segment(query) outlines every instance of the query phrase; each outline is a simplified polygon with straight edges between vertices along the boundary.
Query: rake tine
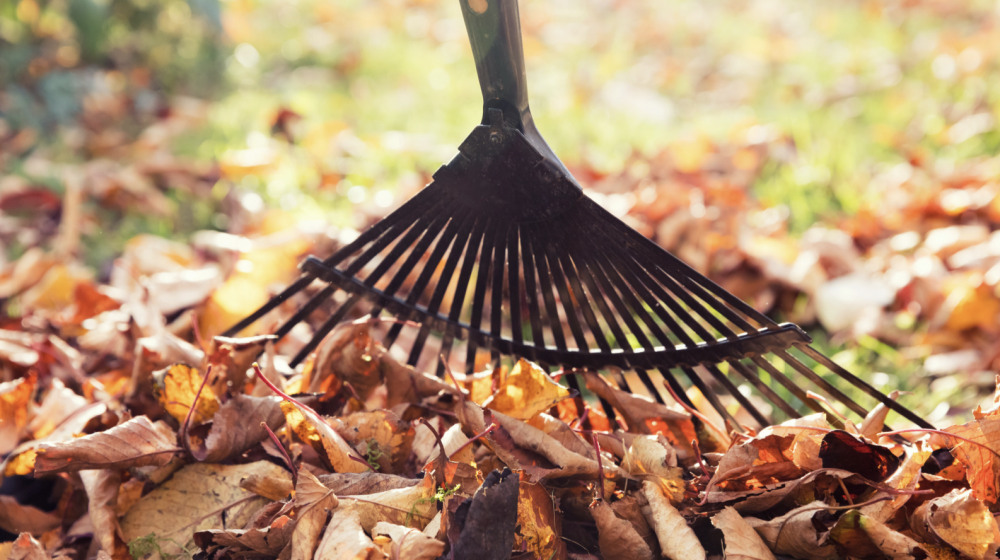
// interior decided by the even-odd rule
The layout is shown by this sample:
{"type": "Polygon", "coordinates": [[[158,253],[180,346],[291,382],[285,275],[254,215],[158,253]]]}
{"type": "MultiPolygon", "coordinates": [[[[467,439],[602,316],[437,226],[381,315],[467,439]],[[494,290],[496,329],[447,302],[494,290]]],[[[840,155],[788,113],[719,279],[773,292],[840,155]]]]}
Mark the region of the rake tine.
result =
{"type": "Polygon", "coordinates": [[[358,294],[353,294],[338,309],[335,313],[328,318],[320,327],[309,341],[294,357],[289,363],[290,367],[294,368],[306,358],[322,341],[344,318],[350,310],[361,298],[358,294]]]}
{"type": "MultiPolygon", "coordinates": [[[[601,293],[595,286],[587,268],[585,259],[571,259],[566,252],[558,252],[565,273],[570,281],[570,285],[575,301],[580,309],[598,347],[604,352],[610,352],[611,348],[593,310],[593,306],[580,281],[582,279],[590,292],[590,296],[600,309],[603,304],[601,293]]],[[[605,310],[601,309],[602,316],[605,310]]],[[[625,333],[621,333],[622,339],[625,333]]]]}
{"type": "Polygon", "coordinates": [[[897,402],[891,399],[873,387],[833,361],[808,345],[804,345],[799,348],[802,352],[840,377],[851,383],[889,408],[920,427],[928,429],[934,429],[933,425],[924,420],[897,402]]]}
{"type": "Polygon", "coordinates": [[[724,420],[732,424],[736,430],[745,434],[745,430],[739,422],[728,411],[715,393],[711,390],[700,376],[692,368],[682,365],[681,369],[724,420]]]}
{"type": "Polygon", "coordinates": [[[783,350],[775,350],[774,354],[788,364],[794,369],[824,390],[830,396],[839,401],[846,406],[852,411],[864,417],[868,414],[867,410],[813,371],[807,366],[783,350]]]}
{"type": "Polygon", "coordinates": [[[614,218],[609,212],[588,199],[588,208],[592,213],[599,214],[595,221],[611,224],[618,232],[624,234],[635,243],[635,247],[645,252],[645,258],[655,261],[666,260],[676,269],[680,272],[680,276],[690,278],[701,277],[705,279],[698,283],[743,314],[769,329],[779,328],[778,324],[768,317],[728,292],[718,285],[702,275],[674,255],[662,249],[651,240],[629,227],[623,222],[614,218]]]}
{"type": "Polygon", "coordinates": [[[567,284],[559,260],[556,256],[556,251],[551,242],[553,238],[551,230],[547,227],[543,233],[543,237],[550,242],[545,244],[544,248],[549,266],[552,274],[553,282],[557,291],[569,325],[579,350],[585,350],[589,348],[578,318],[572,299],[567,288],[567,284]]]}
{"type": "MultiPolygon", "coordinates": [[[[460,319],[473,269],[478,257],[478,253],[488,219],[481,218],[476,220],[463,261],[448,317],[449,321],[457,323],[460,319]]],[[[456,329],[449,325],[442,338],[442,351],[445,361],[450,357],[453,341],[456,335],[456,329]]],[[[444,362],[439,362],[436,373],[440,378],[444,373],[444,362]]]]}
{"type": "Polygon", "coordinates": [[[577,243],[575,253],[579,258],[577,266],[579,273],[616,341],[624,353],[635,353],[615,314],[607,303],[610,302],[637,340],[646,342],[642,347],[652,350],[652,346],[633,319],[631,314],[621,301],[609,283],[595,258],[587,256],[587,251],[581,251],[577,243]]]}
{"type": "MultiPolygon", "coordinates": [[[[468,241],[470,232],[476,221],[475,217],[469,213],[464,219],[456,234],[446,261],[432,296],[426,308],[427,316],[436,317],[445,294],[450,285],[451,278],[468,241]]],[[[415,367],[432,326],[431,321],[424,321],[414,342],[407,364],[415,367]]]]}
{"type": "Polygon", "coordinates": [[[753,405],[749,398],[742,394],[733,382],[715,365],[708,365],[706,368],[716,381],[722,385],[758,423],[761,428],[765,427],[770,425],[770,421],[753,405]]]}
{"type": "Polygon", "coordinates": [[[467,345],[466,373],[470,374],[474,372],[476,358],[477,342],[476,337],[471,334],[480,332],[483,311],[486,295],[486,289],[492,262],[492,253],[494,249],[497,226],[495,222],[489,221],[483,240],[474,295],[470,321],[470,334],[467,345]]]}
{"type": "MultiPolygon", "coordinates": [[[[665,271],[657,267],[652,267],[651,271],[656,279],[666,287],[673,294],[682,301],[724,337],[732,341],[737,340],[737,335],[726,325],[707,309],[665,271]]],[[[698,322],[696,318],[689,313],[685,312],[679,316],[688,324],[698,322]]],[[[717,341],[716,336],[711,336],[703,342],[714,345],[717,341]]]]}
{"type": "Polygon", "coordinates": [[[498,363],[500,356],[495,344],[502,336],[502,313],[505,255],[505,238],[509,229],[509,223],[504,223],[498,226],[497,237],[493,258],[491,291],[490,328],[491,339],[489,341],[489,346],[493,363],[498,363]]]}
{"type": "Polygon", "coordinates": [[[653,336],[665,346],[670,346],[669,339],[642,306],[609,261],[605,252],[595,252],[596,267],[594,272],[613,305],[641,346],[647,351],[654,351],[654,345],[633,317],[637,315],[653,336]]]}
{"type": "MultiPolygon", "coordinates": [[[[668,331],[673,332],[679,341],[689,347],[697,345],[695,341],[683,327],[679,324],[658,299],[651,294],[644,283],[637,276],[631,263],[625,263],[611,252],[605,255],[611,262],[611,269],[617,272],[624,283],[621,292],[627,296],[633,293],[637,294],[639,299],[647,302],[649,306],[665,325],[668,331]]],[[[637,307],[634,307],[643,319],[647,326],[654,334],[665,348],[674,345],[669,337],[645,310],[641,303],[637,302],[637,307]]],[[[661,294],[665,296],[658,284],[651,283],[661,294]]]]}
{"type": "MultiPolygon", "coordinates": [[[[536,347],[545,348],[544,335],[538,299],[538,288],[536,284],[534,260],[530,236],[522,234],[521,238],[523,261],[525,289],[525,294],[528,304],[533,343],[536,347]]],[[[528,226],[521,225],[522,229],[528,226]]]]}
{"type": "Polygon", "coordinates": [[[727,363],[748,381],[771,402],[792,418],[797,418],[801,416],[795,408],[785,401],[769,386],[761,380],[757,374],[744,364],[738,361],[734,360],[727,363]]]}
{"type": "MultiPolygon", "coordinates": [[[[547,313],[546,314],[553,337],[555,346],[558,350],[565,351],[568,347],[562,323],[559,316],[557,305],[554,295],[555,291],[548,270],[546,255],[535,252],[540,249],[544,252],[544,247],[537,246],[535,241],[532,241],[532,248],[533,254],[537,255],[536,265],[539,278],[539,290],[541,291],[547,313]]],[[[571,376],[570,379],[576,379],[571,376]]]]}
{"type": "MultiPolygon", "coordinates": [[[[465,221],[455,218],[451,218],[444,232],[436,242],[433,250],[425,263],[418,277],[405,300],[408,305],[417,303],[435,272],[445,253],[451,246],[459,229],[465,221]]],[[[387,348],[392,346],[402,329],[403,323],[394,323],[384,339],[383,345],[387,348]]],[[[399,314],[398,318],[404,321],[409,320],[412,315],[412,311],[399,314]]]]}
{"type": "Polygon", "coordinates": [[[669,385],[670,388],[684,404],[694,409],[694,404],[687,395],[685,390],[674,375],[670,369],[664,368],[657,368],[665,384],[669,385]]]}
{"type": "Polygon", "coordinates": [[[414,225],[390,251],[369,276],[363,282],[369,286],[374,286],[382,277],[399,259],[403,255],[428,227],[434,216],[430,214],[424,214],[418,218],[414,225]]]}
{"type": "Polygon", "coordinates": [[[660,404],[665,404],[665,400],[645,369],[637,368],[634,370],[642,383],[655,401],[660,404]]]}
{"type": "MultiPolygon", "coordinates": [[[[323,261],[324,265],[331,267],[335,266],[362,247],[381,235],[390,228],[402,223],[416,213],[422,211],[427,206],[433,207],[442,204],[429,193],[433,190],[428,188],[423,190],[408,202],[375,224],[350,243],[345,246],[323,261]]],[[[283,303],[288,299],[308,286],[316,277],[311,274],[304,274],[279,294],[272,298],[268,302],[223,333],[222,336],[232,337],[283,303]]]]}
{"type": "Polygon", "coordinates": [[[283,338],[289,332],[299,323],[305,319],[336,292],[337,286],[331,284],[326,286],[309,300],[306,304],[301,307],[278,329],[274,333],[279,339],[283,338]]]}
{"type": "Polygon", "coordinates": [[[508,228],[507,248],[508,274],[508,297],[511,328],[511,340],[520,345],[523,341],[523,331],[520,314],[521,309],[520,286],[520,278],[518,234],[518,228],[516,224],[508,228]]]}
{"type": "Polygon", "coordinates": [[[806,406],[816,412],[820,412],[829,415],[828,411],[824,410],[821,406],[812,399],[810,399],[802,389],[774,367],[771,363],[759,356],[751,356],[750,358],[757,366],[766,371],[769,375],[787,389],[806,406]]]}

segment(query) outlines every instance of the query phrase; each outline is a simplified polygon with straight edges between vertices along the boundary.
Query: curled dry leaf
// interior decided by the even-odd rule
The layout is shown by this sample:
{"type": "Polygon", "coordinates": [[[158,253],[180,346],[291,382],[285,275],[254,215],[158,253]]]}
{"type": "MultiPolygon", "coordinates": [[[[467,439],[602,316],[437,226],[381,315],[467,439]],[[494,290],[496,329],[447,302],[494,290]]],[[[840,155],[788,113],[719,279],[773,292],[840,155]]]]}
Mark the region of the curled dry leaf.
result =
{"type": "Polygon", "coordinates": [[[538,558],[557,560],[565,559],[567,552],[565,543],[561,540],[553,499],[542,485],[532,483],[520,480],[517,510],[517,531],[515,537],[515,549],[528,551],[538,558]]]}
{"type": "Polygon", "coordinates": [[[364,401],[384,381],[380,365],[385,348],[371,336],[371,326],[367,323],[347,323],[337,326],[318,348],[314,369],[309,386],[309,392],[326,392],[333,387],[332,383],[339,382],[349,383],[364,401]]]}
{"type": "Polygon", "coordinates": [[[598,541],[602,555],[606,560],[652,560],[654,556],[652,550],[638,533],[631,522],[618,517],[611,508],[602,500],[596,500],[590,509],[599,534],[598,541]]]}
{"type": "Polygon", "coordinates": [[[135,398],[152,393],[152,376],[153,372],[175,364],[186,364],[191,365],[203,363],[205,353],[183,339],[162,330],[155,334],[137,340],[135,347],[135,361],[133,366],[132,377],[127,392],[128,398],[135,398]]]}
{"type": "MultiPolygon", "coordinates": [[[[194,532],[228,527],[244,527],[263,499],[241,488],[240,481],[253,474],[264,476],[289,476],[285,470],[267,461],[239,465],[214,465],[199,463],[189,465],[176,472],[173,477],[139,500],[121,520],[122,533],[127,542],[152,534],[156,535],[163,554],[177,554],[192,547],[194,532]]],[[[160,554],[153,550],[149,558],[158,558],[160,554]]]]}
{"type": "Polygon", "coordinates": [[[552,406],[570,396],[569,391],[554,381],[540,366],[521,358],[511,372],[490,398],[483,403],[484,408],[488,408],[519,420],[526,420],[538,413],[549,410],[552,406]]]}
{"type": "Polygon", "coordinates": [[[833,427],[827,422],[825,413],[818,413],[798,418],[791,419],[778,425],[765,428],[759,433],[759,437],[765,437],[770,435],[785,436],[791,436],[795,438],[791,446],[793,462],[802,468],[808,470],[815,470],[823,467],[822,461],[819,457],[820,446],[826,434],[833,427]]]}
{"type": "Polygon", "coordinates": [[[353,504],[343,504],[334,511],[316,551],[315,559],[325,559],[378,560],[386,557],[380,548],[371,539],[361,525],[360,518],[361,514],[353,504]]]}
{"type": "Polygon", "coordinates": [[[687,522],[677,509],[671,504],[658,483],[647,480],[642,483],[642,493],[649,505],[642,510],[650,525],[656,533],[663,555],[673,560],[704,560],[706,555],[705,550],[692,529],[688,526],[687,522]]]}
{"type": "Polygon", "coordinates": [[[269,436],[261,423],[263,422],[274,431],[284,424],[285,418],[281,408],[282,399],[274,396],[256,397],[237,394],[219,408],[215,414],[208,434],[203,441],[204,447],[192,451],[198,461],[219,462],[238,456],[269,436]]]}
{"type": "Polygon", "coordinates": [[[293,502],[297,521],[291,540],[291,553],[290,560],[312,560],[318,542],[321,536],[329,512],[337,507],[339,502],[333,491],[325,486],[311,472],[300,468],[298,475],[298,484],[293,502]]]}
{"type": "Polygon", "coordinates": [[[48,390],[39,406],[33,411],[31,420],[27,423],[27,430],[31,435],[32,439],[41,439],[49,436],[68,418],[72,416],[89,403],[87,399],[77,394],[58,379],[52,379],[48,390]]]}
{"type": "Polygon", "coordinates": [[[466,499],[459,505],[454,517],[458,525],[459,537],[452,541],[453,557],[458,558],[475,558],[483,560],[501,560],[509,558],[515,541],[519,488],[519,476],[508,469],[501,471],[493,471],[487,475],[482,485],[472,498],[466,499]]]}
{"type": "Polygon", "coordinates": [[[931,554],[912,539],[887,527],[883,524],[862,514],[857,510],[850,510],[840,517],[830,531],[828,540],[834,543],[841,554],[850,557],[868,558],[883,555],[892,560],[908,560],[918,558],[934,558],[931,554]]]}
{"type": "MultiPolygon", "coordinates": [[[[659,419],[668,423],[683,422],[690,423],[690,415],[679,407],[674,408],[658,403],[647,397],[626,392],[612,386],[599,374],[591,372],[585,372],[584,377],[587,389],[593,392],[613,405],[624,417],[631,431],[649,433],[646,420],[659,419]]],[[[693,434],[693,425],[690,429],[693,434]]]]}
{"type": "MultiPolygon", "coordinates": [[[[162,370],[153,373],[154,387],[154,392],[163,408],[180,423],[184,423],[203,383],[203,378],[197,369],[181,364],[174,364],[162,370]]],[[[202,424],[210,420],[219,409],[220,403],[218,398],[210,386],[206,383],[198,397],[194,412],[191,416],[192,425],[202,424]]]]}
{"type": "Polygon", "coordinates": [[[443,554],[445,549],[445,543],[414,529],[380,521],[373,529],[372,534],[374,541],[382,546],[384,551],[389,558],[393,558],[413,560],[434,560],[443,554]],[[388,543],[382,543],[382,539],[388,539],[388,543]]]}
{"type": "Polygon", "coordinates": [[[339,495],[345,496],[347,495],[358,496],[383,492],[389,490],[413,487],[421,483],[420,479],[408,478],[396,475],[370,472],[358,473],[335,473],[321,476],[317,479],[325,486],[339,495]]]}
{"type": "Polygon", "coordinates": [[[240,487],[253,493],[271,500],[282,500],[289,496],[294,488],[292,482],[288,477],[282,476],[263,476],[254,474],[247,477],[240,482],[240,487]]]}
{"type": "Polygon", "coordinates": [[[899,460],[887,447],[870,443],[846,431],[836,430],[825,435],[820,446],[819,457],[822,461],[823,467],[847,470],[858,474],[869,480],[880,482],[896,471],[899,465],[899,460]]]}
{"type": "Polygon", "coordinates": [[[946,495],[921,504],[911,516],[910,525],[916,535],[935,535],[940,541],[948,544],[967,556],[976,560],[994,558],[1000,545],[1000,530],[994,517],[984,503],[972,496],[972,489],[953,491],[946,495]]]}
{"type": "Polygon", "coordinates": [[[729,560],[776,560],[774,555],[754,529],[731,507],[727,507],[712,517],[711,522],[717,528],[723,532],[725,556],[729,560]]]}
{"type": "MultiPolygon", "coordinates": [[[[878,441],[878,434],[883,430],[885,421],[890,410],[885,404],[880,402],[868,413],[859,428],[860,435],[873,441],[878,441]]],[[[897,390],[892,392],[887,396],[894,401],[898,399],[900,392],[897,390]]]]}
{"type": "Polygon", "coordinates": [[[414,428],[407,422],[402,422],[394,413],[384,410],[367,412],[355,412],[332,422],[333,427],[345,440],[367,458],[374,469],[382,472],[396,473],[402,470],[409,457],[415,434],[414,428]]]}
{"type": "MultiPolygon", "coordinates": [[[[888,487],[900,490],[912,490],[916,488],[920,480],[921,469],[932,453],[931,447],[924,441],[920,441],[905,449],[906,454],[899,467],[884,483],[888,487]]],[[[860,510],[867,518],[883,523],[889,520],[910,498],[910,494],[892,495],[891,499],[863,506],[860,510]]],[[[882,497],[889,497],[889,493],[879,489],[870,499],[876,499],[882,497]]]]}
{"type": "Polygon", "coordinates": [[[41,445],[38,449],[35,464],[35,475],[59,472],[73,472],[82,470],[110,468],[121,469],[151,465],[160,466],[168,464],[174,455],[181,451],[176,442],[176,434],[161,421],[154,423],[144,416],[139,416],[108,430],[65,442],[41,445]]]}
{"type": "Polygon", "coordinates": [[[782,554],[805,560],[828,560],[838,557],[835,547],[828,545],[820,546],[819,541],[820,536],[812,522],[813,517],[828,506],[823,502],[817,501],[795,509],[784,515],[768,521],[752,518],[743,518],[753,528],[775,554],[782,554]]]}
{"type": "Polygon", "coordinates": [[[124,551],[124,544],[119,537],[120,529],[117,508],[121,483],[121,472],[113,469],[80,471],[80,476],[87,494],[89,504],[88,511],[94,530],[94,535],[103,550],[114,557],[119,558],[124,551]]]}
{"type": "Polygon", "coordinates": [[[246,529],[210,529],[195,533],[194,540],[198,547],[207,551],[214,545],[231,548],[230,553],[246,551],[269,556],[276,556],[291,542],[295,524],[288,516],[282,515],[273,521],[269,526],[261,528],[253,527],[246,529]]]}
{"type": "MultiPolygon", "coordinates": [[[[209,383],[215,394],[221,395],[228,391],[234,393],[240,392],[247,382],[247,371],[260,353],[277,338],[273,335],[261,335],[247,338],[230,338],[218,336],[212,339],[211,349],[206,358],[206,363],[212,367],[209,383]]],[[[283,379],[274,371],[273,356],[263,368],[271,381],[282,389],[283,379]]],[[[254,388],[263,391],[254,396],[270,395],[265,384],[258,383],[254,388]]]]}
{"type": "Polygon", "coordinates": [[[46,512],[33,506],[18,503],[14,496],[0,495],[0,528],[11,533],[28,533],[40,535],[59,526],[62,520],[58,512],[46,512]]]}
{"type": "Polygon", "coordinates": [[[684,471],[676,466],[676,454],[668,442],[661,436],[643,436],[634,438],[622,461],[622,466],[631,476],[656,483],[672,501],[678,502],[682,501],[685,484],[682,476],[684,471]]]}
{"type": "Polygon", "coordinates": [[[8,553],[7,560],[49,560],[49,556],[39,542],[33,538],[31,534],[25,532],[20,534],[13,543],[8,553]]]}
{"type": "Polygon", "coordinates": [[[949,437],[939,434],[932,436],[931,441],[936,441],[940,447],[954,448],[953,455],[967,467],[966,476],[975,498],[995,505],[1000,497],[1000,489],[998,489],[998,472],[1000,472],[1000,423],[1000,415],[994,412],[965,424],[948,427],[944,431],[981,445],[972,445],[962,439],[949,437]]]}
{"type": "Polygon", "coordinates": [[[358,514],[361,525],[366,532],[370,532],[377,522],[382,521],[414,527],[422,529],[434,516],[437,511],[436,502],[433,498],[435,489],[432,477],[425,476],[418,485],[359,496],[345,495],[340,497],[340,507],[350,506],[358,514]]]}
{"type": "Polygon", "coordinates": [[[366,461],[331,427],[329,423],[314,411],[298,403],[285,400],[280,403],[281,408],[288,424],[299,438],[310,445],[317,453],[326,468],[334,472],[366,472],[369,468],[366,461]],[[353,460],[352,456],[360,461],[353,460]]]}
{"type": "Polygon", "coordinates": [[[8,453],[16,447],[20,438],[20,432],[28,423],[28,405],[35,388],[36,379],[34,375],[8,382],[0,383],[0,456],[8,453]]]}
{"type": "Polygon", "coordinates": [[[750,490],[778,482],[797,478],[804,474],[802,469],[792,461],[792,446],[795,442],[795,436],[767,435],[734,445],[724,454],[709,485],[728,491],[739,491],[750,490]]]}

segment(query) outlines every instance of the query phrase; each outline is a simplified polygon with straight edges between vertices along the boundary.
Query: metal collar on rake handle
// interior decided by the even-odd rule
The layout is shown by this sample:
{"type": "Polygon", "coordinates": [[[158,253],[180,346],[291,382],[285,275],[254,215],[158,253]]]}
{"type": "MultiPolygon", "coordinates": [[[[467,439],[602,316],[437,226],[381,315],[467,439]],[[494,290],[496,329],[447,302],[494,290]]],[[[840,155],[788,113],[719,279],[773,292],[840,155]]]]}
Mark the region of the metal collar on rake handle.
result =
{"type": "MultiPolygon", "coordinates": [[[[382,344],[402,347],[412,366],[432,367],[441,354],[457,369],[473,372],[478,352],[489,352],[494,362],[502,355],[527,358],[547,366],[609,371],[621,389],[630,390],[636,381],[656,400],[664,403],[664,395],[653,379],[654,372],[682,399],[688,400],[678,377],[685,376],[732,427],[742,429],[719,395],[726,394],[763,427],[773,422],[757,404],[765,401],[788,417],[798,417],[800,408],[826,412],[805,390],[810,385],[862,417],[868,411],[812,369],[820,366],[921,427],[931,425],[812,348],[809,336],[794,324],[777,324],[623,223],[584,195],[581,188],[538,133],[529,109],[516,0],[460,0],[484,97],[483,120],[459,147],[459,153],[435,173],[432,182],[406,203],[325,260],[310,257],[302,264],[303,276],[225,334],[234,335],[317,281],[323,285],[274,333],[281,337],[307,318],[321,321],[312,339],[293,360],[293,366],[305,358],[335,326],[349,316],[387,312],[401,320],[389,328],[382,344]],[[323,306],[341,291],[332,311],[323,306]]],[[[602,400],[607,415],[614,421],[615,410],[602,400]]],[[[579,389],[575,376],[567,376],[570,386],[579,389]]]]}

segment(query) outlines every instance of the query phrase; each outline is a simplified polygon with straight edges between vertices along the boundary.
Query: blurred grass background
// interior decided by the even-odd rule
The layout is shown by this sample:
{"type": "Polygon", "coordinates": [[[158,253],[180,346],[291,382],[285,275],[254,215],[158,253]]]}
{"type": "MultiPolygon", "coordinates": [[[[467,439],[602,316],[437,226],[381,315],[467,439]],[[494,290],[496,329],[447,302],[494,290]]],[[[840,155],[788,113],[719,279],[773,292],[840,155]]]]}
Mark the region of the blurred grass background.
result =
{"type": "MultiPolygon", "coordinates": [[[[130,208],[97,209],[103,226],[85,231],[86,261],[99,270],[134,235],[145,232],[180,238],[200,229],[227,229],[229,216],[221,207],[236,187],[243,206],[281,208],[294,221],[321,219],[353,227],[399,203],[448,158],[481,115],[481,96],[457,0],[6,0],[0,4],[0,144],[4,178],[17,177],[60,193],[63,186],[48,164],[71,165],[121,157],[120,148],[166,115],[191,109],[193,124],[169,139],[169,153],[192,161],[219,162],[218,182],[208,196],[184,189],[164,190],[173,212],[157,215],[130,208]]],[[[711,145],[788,136],[795,156],[769,162],[754,179],[752,193],[764,206],[788,209],[788,230],[797,235],[819,221],[834,223],[879,200],[878,178],[915,159],[943,172],[997,151],[1000,136],[994,124],[1000,104],[996,1],[848,0],[837,2],[797,2],[793,0],[520,0],[532,110],[541,131],[571,169],[596,178],[618,172],[640,158],[669,150],[678,168],[700,170],[711,145]]],[[[859,372],[885,371],[876,384],[885,389],[901,385],[920,368],[912,359],[873,339],[829,344],[819,330],[820,346],[859,372]]],[[[971,399],[976,388],[952,386],[926,397],[924,413],[942,401],[971,399]]],[[[12,259],[31,242],[14,236],[4,247],[12,259]]]]}

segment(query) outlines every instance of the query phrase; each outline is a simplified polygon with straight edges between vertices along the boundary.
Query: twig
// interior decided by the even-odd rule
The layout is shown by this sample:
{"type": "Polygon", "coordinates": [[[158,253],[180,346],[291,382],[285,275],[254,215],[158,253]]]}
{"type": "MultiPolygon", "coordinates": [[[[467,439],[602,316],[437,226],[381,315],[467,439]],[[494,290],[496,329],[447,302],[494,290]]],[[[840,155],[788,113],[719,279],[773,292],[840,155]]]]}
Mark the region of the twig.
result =
{"type": "Polygon", "coordinates": [[[466,447],[470,445],[477,440],[485,436],[495,430],[499,426],[492,422],[484,431],[465,442],[448,457],[449,460],[456,455],[466,447]]]}
{"type": "Polygon", "coordinates": [[[691,439],[691,445],[693,449],[699,465],[701,468],[705,477],[710,480],[712,475],[709,471],[707,466],[704,462],[700,448],[697,439],[691,439]]]}
{"type": "Polygon", "coordinates": [[[841,413],[830,403],[828,399],[812,391],[807,391],[806,395],[808,398],[824,403],[834,415],[841,419],[847,425],[851,422],[846,416],[841,413]]]}
{"type": "Polygon", "coordinates": [[[198,321],[197,310],[192,310],[191,312],[192,330],[195,341],[198,345],[199,348],[205,351],[210,350],[205,346],[203,338],[202,338],[198,321]]]}
{"type": "Polygon", "coordinates": [[[731,438],[720,428],[711,423],[706,416],[687,404],[682,400],[679,397],[667,381],[664,379],[663,384],[677,403],[688,412],[699,419],[716,433],[721,436],[723,441],[728,445],[731,444],[731,438]]]}
{"type": "Polygon", "coordinates": [[[440,454],[443,458],[448,456],[446,451],[441,437],[438,431],[424,418],[420,418],[419,422],[427,427],[435,438],[436,442],[440,449],[440,454]]]}
{"type": "Polygon", "coordinates": [[[288,467],[291,472],[293,484],[293,487],[297,487],[297,482],[298,478],[297,471],[287,451],[276,435],[267,424],[266,422],[260,422],[260,426],[264,427],[271,439],[276,445],[288,467]]]}
{"type": "Polygon", "coordinates": [[[594,446],[596,454],[598,466],[598,484],[601,501],[605,500],[604,490],[604,475],[603,464],[598,437],[596,433],[592,433],[592,442],[594,446]]]}
{"type": "Polygon", "coordinates": [[[183,424],[181,428],[181,433],[182,445],[187,453],[193,456],[190,446],[188,434],[189,427],[192,416],[205,386],[211,374],[212,368],[212,364],[209,364],[206,370],[205,375],[186,416],[183,424]]]}

